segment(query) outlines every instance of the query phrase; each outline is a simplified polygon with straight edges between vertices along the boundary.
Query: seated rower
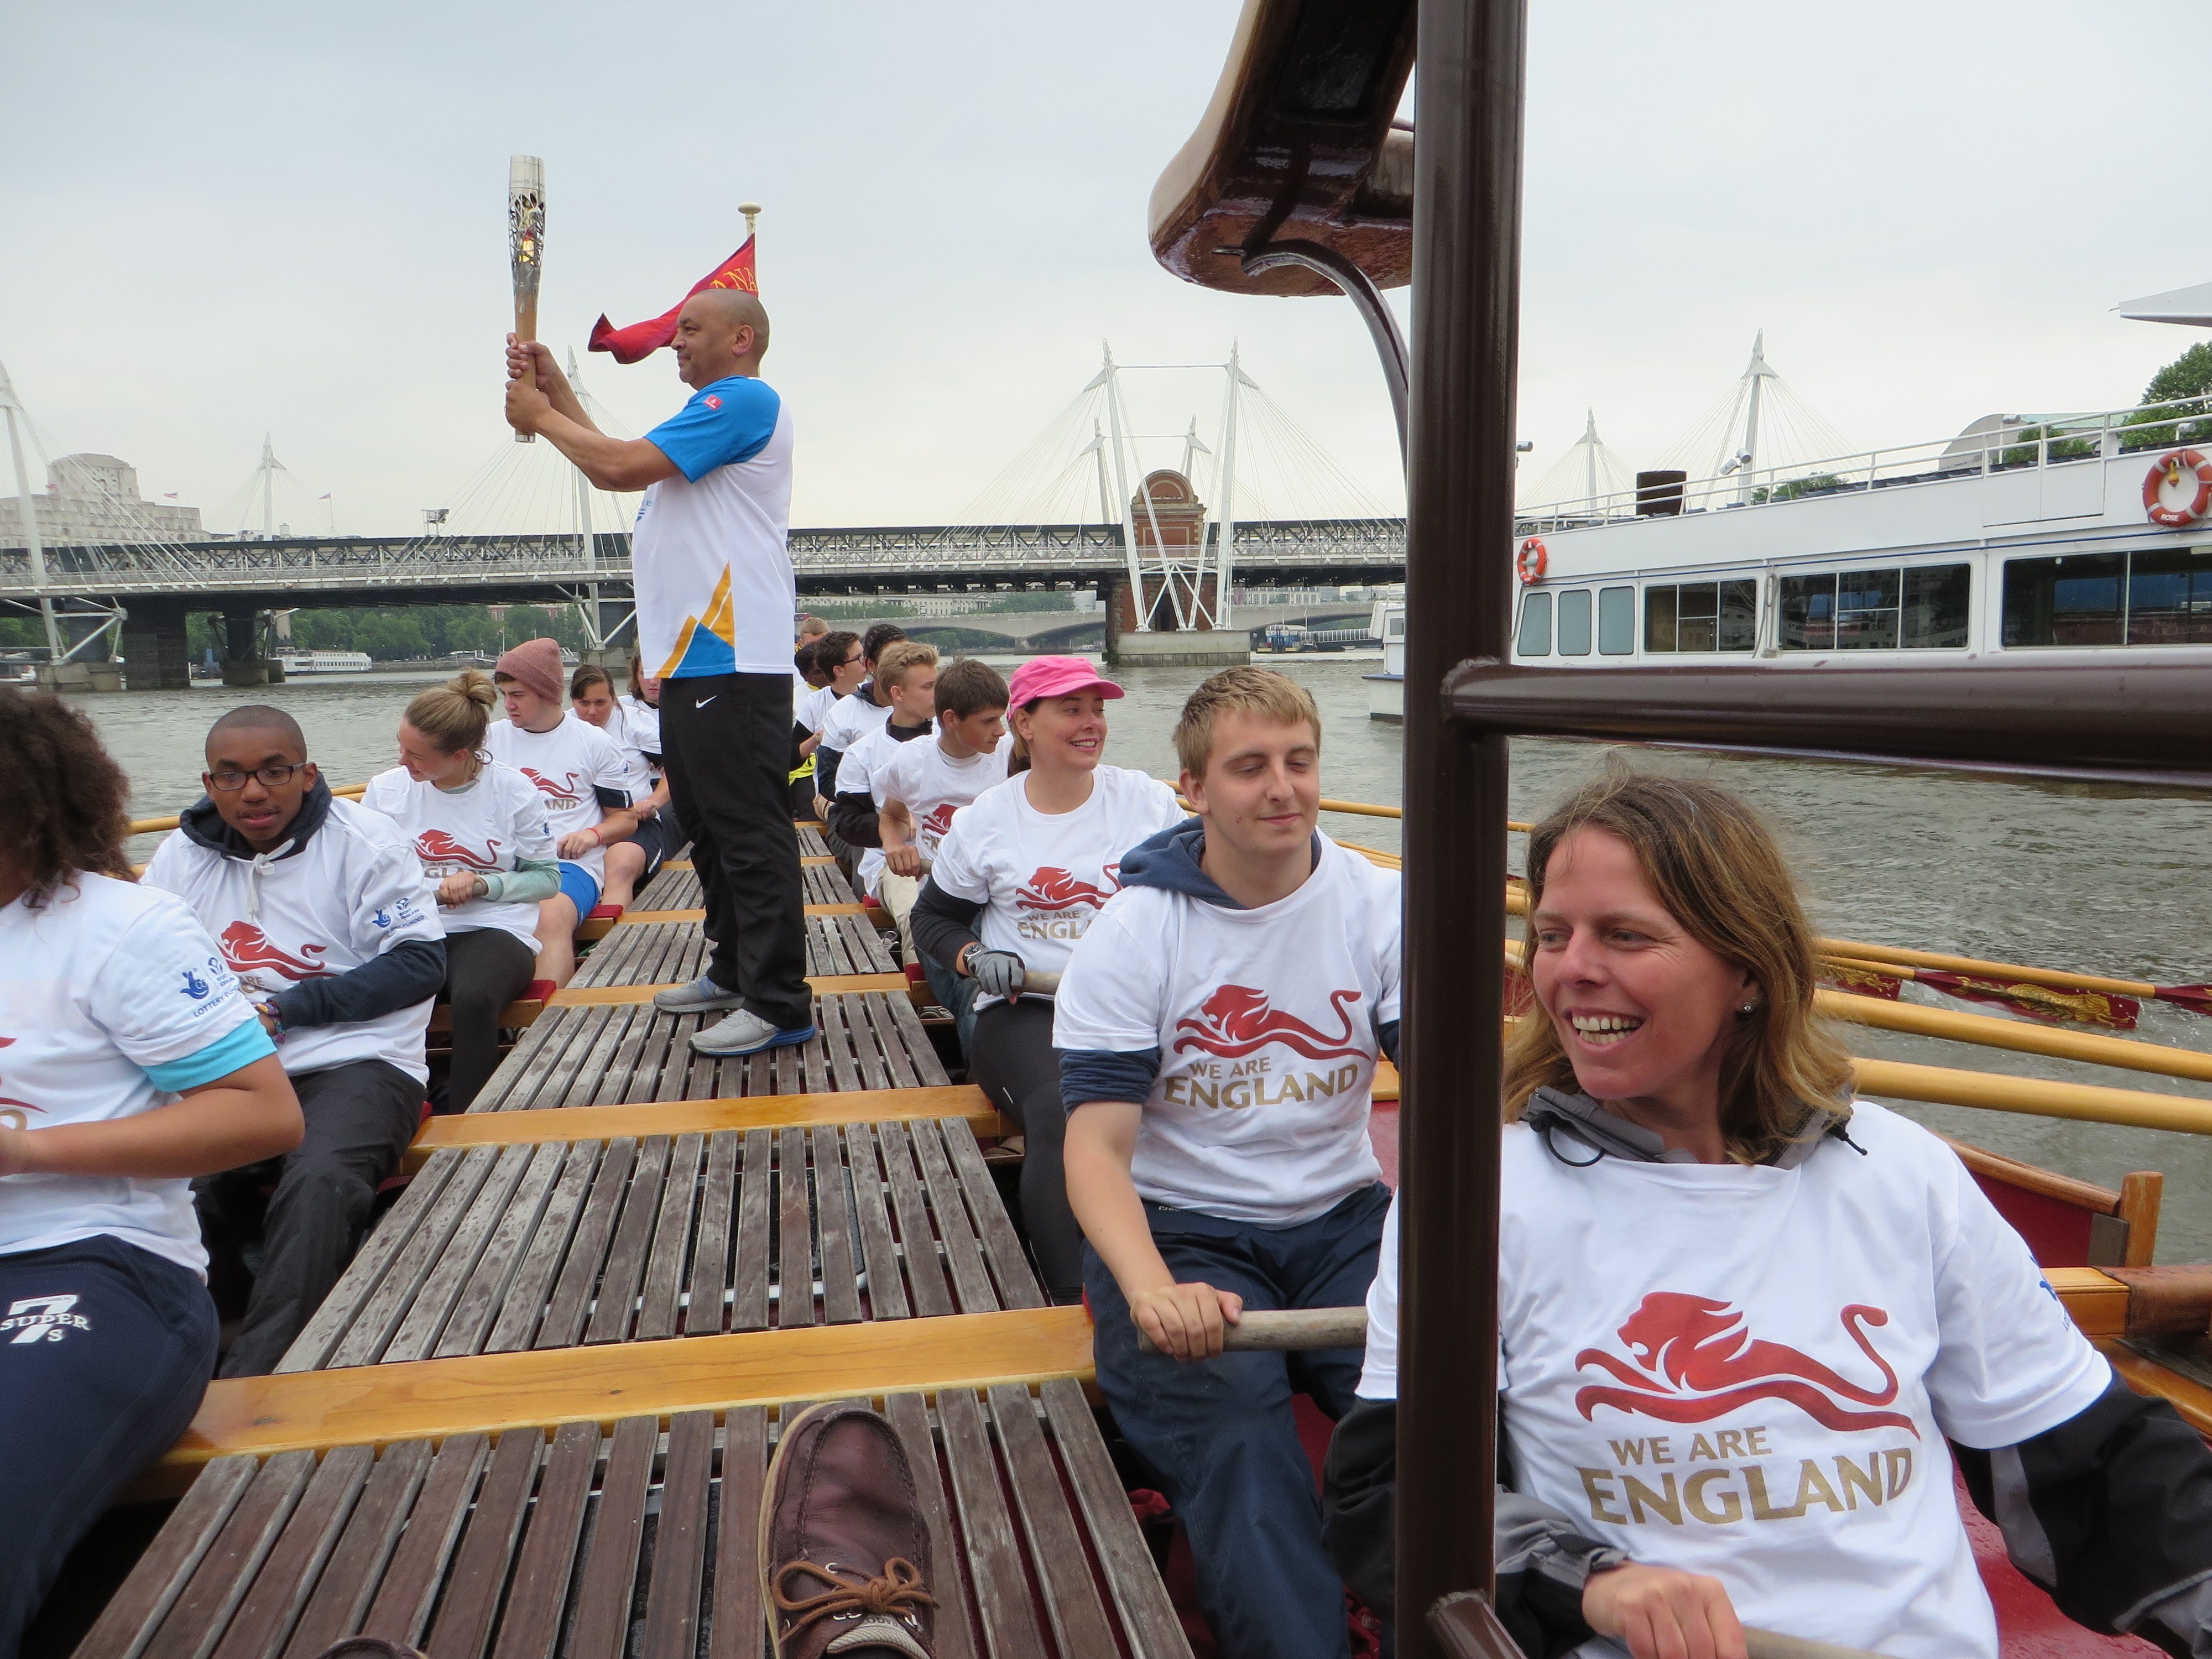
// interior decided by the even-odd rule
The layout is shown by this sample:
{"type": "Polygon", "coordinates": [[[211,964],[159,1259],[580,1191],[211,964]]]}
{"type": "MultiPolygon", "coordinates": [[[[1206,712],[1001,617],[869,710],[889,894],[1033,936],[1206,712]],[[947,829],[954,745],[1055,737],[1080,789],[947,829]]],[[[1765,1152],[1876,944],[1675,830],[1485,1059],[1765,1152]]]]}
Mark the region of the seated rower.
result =
{"type": "Polygon", "coordinates": [[[659,723],[657,709],[649,704],[616,696],[611,678],[604,669],[586,664],[574,670],[568,688],[573,712],[586,723],[604,732],[620,749],[630,771],[629,785],[640,822],[629,839],[609,847],[601,902],[629,908],[637,887],[656,876],[672,850],[672,814],[663,814],[670,797],[662,772],[659,723]]]}
{"type": "Polygon", "coordinates": [[[911,913],[944,835],[957,812],[985,790],[1006,781],[1012,739],[1005,726],[1008,695],[1006,681],[990,665],[976,659],[960,659],[939,672],[935,686],[936,732],[931,743],[902,746],[872,772],[872,792],[877,805],[884,862],[877,889],[886,909],[899,924],[911,962],[918,954],[938,1003],[954,1014],[963,1054],[969,1050],[973,1039],[975,981],[953,973],[949,965],[918,951],[911,934],[911,913]]]}
{"type": "MultiPolygon", "coordinates": [[[[484,748],[489,757],[517,769],[543,793],[560,860],[560,891],[540,904],[537,976],[564,987],[575,971],[574,934],[600,901],[610,851],[635,833],[639,817],[630,793],[637,781],[620,748],[602,732],[574,715],[562,704],[563,680],[557,642],[549,638],[526,641],[500,657],[493,673],[508,718],[488,726],[484,748]]],[[[643,866],[641,855],[633,851],[623,860],[632,877],[643,866]]]]}
{"type": "Polygon", "coordinates": [[[428,1079],[423,1041],[434,997],[446,978],[445,945],[434,896],[412,846],[387,817],[331,794],[292,716],[276,708],[246,705],[222,716],[208,733],[204,795],[157,850],[143,882],[182,898],[212,936],[272,1037],[305,1113],[306,1139],[277,1164],[252,1161],[199,1183],[198,1201],[208,1235],[248,1245],[258,1231],[264,1243],[243,1324],[222,1369],[227,1377],[269,1373],[349,1262],[365,1231],[377,1186],[393,1173],[419,1125],[428,1079]]]}
{"type": "Polygon", "coordinates": [[[1121,862],[1127,850],[1184,817],[1171,789],[1141,772],[1103,764],[1107,702],[1125,694],[1081,657],[1035,657],[1018,666],[1010,685],[1012,722],[1018,744],[1006,782],[984,792],[951,820],[912,914],[916,947],[973,981],[976,993],[970,1075],[1025,1136],[1020,1209],[1046,1289],[1056,1303],[1079,1301],[1084,1285],[1081,1233],[1069,1206],[1060,1158],[1065,1121],[1050,994],[1024,990],[1026,973],[1063,970],[1077,941],[1121,885],[1121,862]]]}
{"type": "Polygon", "coordinates": [[[1199,817],[1149,838],[1121,859],[1121,888],[1075,948],[1060,986],[1053,1039],[1061,1055],[1068,1199],[1085,1232],[1084,1283],[1094,1316],[1097,1382],[1125,1437],[1152,1469],[1188,1533],[1202,1608],[1229,1659],[1343,1659],[1350,1649],[1341,1589],[1322,1536],[1321,1515],[1289,1396],[1304,1390],[1333,1419],[1353,1406],[1358,1351],[1223,1353],[1223,1331],[1246,1310],[1357,1305],[1374,1275],[1389,1196],[1367,1132],[1377,1057],[1395,1053],[1400,1002],[1400,878],[1318,835],[1320,717],[1310,693],[1284,674],[1243,665],[1212,675],[1188,701],[1175,733],[1182,791],[1199,817]]]}
{"type": "Polygon", "coordinates": [[[410,702],[397,734],[401,765],[371,780],[362,805],[392,819],[411,842],[434,890],[446,933],[445,991],[450,1005],[452,1057],[444,1109],[465,1112],[500,1062],[500,1014],[535,977],[538,903],[559,892],[559,869],[542,793],[520,773],[483,755],[489,714],[500,698],[489,678],[470,669],[447,684],[422,691],[410,702]]]}
{"type": "MultiPolygon", "coordinates": [[[[933,735],[938,655],[935,647],[920,641],[902,641],[886,648],[878,669],[877,680],[889,696],[889,718],[880,727],[860,737],[840,763],[838,793],[832,800],[828,826],[848,845],[860,851],[854,878],[866,896],[878,896],[884,861],[873,781],[875,769],[887,764],[905,746],[920,741],[922,747],[933,735]]],[[[910,896],[902,911],[891,911],[910,958],[912,951],[904,918],[912,907],[910,896]]]]}
{"type": "Polygon", "coordinates": [[[817,811],[826,823],[830,802],[835,797],[838,767],[842,756],[863,735],[886,722],[890,713],[887,691],[877,686],[875,678],[883,650],[906,639],[904,631],[893,623],[881,623],[872,625],[860,640],[865,678],[850,696],[840,696],[828,706],[814,753],[817,763],[817,811]]]}
{"type": "Polygon", "coordinates": [[[126,1486],[182,1435],[200,1404],[217,1352],[218,1316],[204,1284],[208,1260],[191,1206],[189,1177],[283,1154],[301,1141],[301,1111],[269,1038],[201,922],[173,896],[133,881],[125,850],[129,785],[85,718],[59,697],[0,691],[0,1400],[10,1431],[5,1500],[0,1502],[0,1653],[13,1655],[72,1549],[126,1486]]]}
{"type": "Polygon", "coordinates": [[[809,819],[817,816],[817,751],[829,713],[838,700],[859,689],[867,667],[860,636],[848,631],[831,631],[804,645],[795,653],[792,783],[793,819],[809,819]]]}
{"type": "MultiPolygon", "coordinates": [[[[1498,1291],[1504,1470],[1497,1519],[1498,1613],[1524,1651],[1743,1657],[1746,1625],[1903,1659],[1997,1659],[1998,1630],[1953,1491],[1954,1458],[1978,1507],[2002,1526],[2014,1562],[2090,1629],[2131,1631],[2179,1655],[2212,1651],[2212,1454],[2167,1404],[2135,1395],[2072,1323],[2029,1254],[1948,1145],[1899,1114],[1851,1097],[1851,1060],[1816,1016],[1814,941],[1786,863],[1753,811],[1723,789],[1656,776],[1618,776],[1580,789],[1533,830],[1527,855],[1534,1010],[1508,1038],[1498,1291]]],[[[1389,1609],[1399,1301],[1395,1209],[1372,1291],[1360,1406],[1340,1423],[1328,1459],[1328,1527],[1347,1580],[1380,1609],[1389,1609]]]]}

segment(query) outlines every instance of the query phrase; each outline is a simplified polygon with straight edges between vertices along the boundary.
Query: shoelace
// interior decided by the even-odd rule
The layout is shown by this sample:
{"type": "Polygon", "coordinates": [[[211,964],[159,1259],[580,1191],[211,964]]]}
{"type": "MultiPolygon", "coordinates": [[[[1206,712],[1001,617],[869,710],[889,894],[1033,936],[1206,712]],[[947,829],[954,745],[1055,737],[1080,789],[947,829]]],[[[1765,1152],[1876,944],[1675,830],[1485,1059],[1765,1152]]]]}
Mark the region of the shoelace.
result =
{"type": "Polygon", "coordinates": [[[905,1559],[893,1557],[885,1562],[884,1574],[854,1583],[836,1570],[801,1559],[787,1563],[776,1571],[771,1585],[772,1597],[778,1612],[796,1617],[782,1638],[787,1641],[818,1620],[861,1613],[897,1617],[911,1614],[917,1607],[934,1607],[935,1600],[924,1588],[919,1568],[905,1559]],[[794,1597],[787,1592],[786,1581],[793,1574],[810,1575],[837,1587],[809,1597],[794,1597]]]}

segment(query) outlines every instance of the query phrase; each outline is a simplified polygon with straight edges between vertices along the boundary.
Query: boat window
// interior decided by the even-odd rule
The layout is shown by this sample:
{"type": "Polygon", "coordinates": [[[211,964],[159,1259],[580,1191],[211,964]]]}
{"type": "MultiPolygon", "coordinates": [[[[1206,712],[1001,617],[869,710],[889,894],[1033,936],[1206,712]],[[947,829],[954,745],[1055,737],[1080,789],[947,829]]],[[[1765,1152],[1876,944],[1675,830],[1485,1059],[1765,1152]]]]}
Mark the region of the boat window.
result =
{"type": "Polygon", "coordinates": [[[1606,655],[1631,655],[1635,651],[1635,590],[1625,586],[1601,589],[1598,597],[1598,651],[1606,655]]]}
{"type": "Polygon", "coordinates": [[[1905,570],[1901,642],[1906,648],[1961,648],[1969,643],[1971,566],[1961,564],[1910,568],[1905,570]]]}
{"type": "Polygon", "coordinates": [[[2124,636],[2124,585],[2128,556],[2125,553],[2099,553],[2007,561],[2003,569],[2002,637],[2005,647],[2090,646],[2123,643],[2124,636]]]}
{"type": "Polygon", "coordinates": [[[1779,583],[1779,646],[1785,651],[1956,647],[1967,644],[1972,567],[1955,564],[1935,567],[1895,568],[1782,577],[1779,583]]]}
{"type": "Polygon", "coordinates": [[[1591,594],[1588,589],[1566,590],[1559,596],[1557,641],[1559,653],[1567,656],[1587,656],[1591,651],[1591,594]]]}
{"type": "Polygon", "coordinates": [[[2212,643],[2212,546],[2142,550],[2132,554],[2128,587],[2126,639],[2130,645],[2212,643]]]}
{"type": "Polygon", "coordinates": [[[1525,595],[1516,649],[1519,654],[1525,657],[1543,656],[1551,654],[1553,599],[1552,593],[1533,592],[1525,595]]]}
{"type": "Polygon", "coordinates": [[[1646,588],[1644,650],[1648,652],[1747,652],[1755,648],[1757,625],[1757,582],[1740,580],[1646,588]]]}

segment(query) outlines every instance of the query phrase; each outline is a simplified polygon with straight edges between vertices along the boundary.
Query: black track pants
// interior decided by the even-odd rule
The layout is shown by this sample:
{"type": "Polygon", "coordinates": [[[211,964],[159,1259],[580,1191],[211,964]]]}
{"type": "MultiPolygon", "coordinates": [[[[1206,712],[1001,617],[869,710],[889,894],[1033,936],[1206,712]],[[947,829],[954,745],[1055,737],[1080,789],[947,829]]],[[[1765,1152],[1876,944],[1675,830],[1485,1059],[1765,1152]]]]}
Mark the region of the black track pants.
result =
{"type": "Polygon", "coordinates": [[[528,987],[535,973],[534,950],[502,928],[483,927],[446,935],[447,989],[451,1001],[452,1051],[447,1109],[453,1112],[465,1111],[499,1065],[499,1014],[528,987]]]}

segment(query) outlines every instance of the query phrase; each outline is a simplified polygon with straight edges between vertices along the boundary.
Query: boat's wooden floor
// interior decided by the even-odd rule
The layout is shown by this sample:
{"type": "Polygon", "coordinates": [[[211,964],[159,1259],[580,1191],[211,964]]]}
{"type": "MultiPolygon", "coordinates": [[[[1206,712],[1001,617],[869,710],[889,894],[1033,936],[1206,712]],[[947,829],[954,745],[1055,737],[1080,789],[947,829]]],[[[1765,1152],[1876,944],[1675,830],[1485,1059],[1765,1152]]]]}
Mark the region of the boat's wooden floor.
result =
{"type": "MultiPolygon", "coordinates": [[[[765,1635],[757,1544],[765,1470],[775,1428],[799,1407],[683,1412],[596,1424],[403,1440],[385,1445],[226,1458],[210,1465],[78,1651],[113,1659],[194,1655],[230,1659],[307,1659],[332,1641],[357,1632],[417,1646],[437,1659],[761,1659],[765,1635]]],[[[1044,1655],[1187,1659],[1189,1652],[1078,1383],[1062,1378],[1032,1392],[1020,1386],[890,1395],[883,1406],[907,1447],[931,1531],[939,1659],[1042,1659],[1044,1655]]]]}
{"type": "Polygon", "coordinates": [[[818,1035],[807,1045],[736,1060],[693,1055],[687,1038],[714,1018],[658,1016],[649,988],[695,977],[706,954],[696,921],[700,887],[687,860],[672,861],[591,953],[572,986],[527,1030],[468,1115],[432,1122],[411,1182],[272,1376],[215,1384],[185,1439],[143,1490],[170,1490],[205,1468],[79,1652],[82,1659],[279,1659],[361,1631],[417,1644],[440,1659],[758,1659],[765,1640],[755,1542],[764,1464],[787,1397],[876,1396],[906,1437],[933,1525],[945,1659],[1190,1654],[1085,1401],[1087,1329],[1078,1310],[1048,1310],[975,1138],[999,1127],[979,1091],[951,1085],[879,934],[858,912],[815,830],[802,829],[808,937],[818,1035]]]}

